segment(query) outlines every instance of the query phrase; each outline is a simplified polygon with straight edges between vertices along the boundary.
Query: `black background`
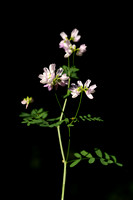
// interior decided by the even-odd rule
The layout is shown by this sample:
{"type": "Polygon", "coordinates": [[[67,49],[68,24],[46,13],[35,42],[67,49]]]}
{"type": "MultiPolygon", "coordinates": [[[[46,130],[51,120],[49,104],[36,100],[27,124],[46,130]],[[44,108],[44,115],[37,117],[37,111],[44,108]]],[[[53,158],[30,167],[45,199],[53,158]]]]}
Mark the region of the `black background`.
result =
{"type": "MultiPolygon", "coordinates": [[[[14,160],[13,165],[15,170],[17,187],[13,189],[16,196],[38,199],[60,199],[63,168],[56,129],[42,128],[35,126],[28,127],[21,123],[19,116],[20,113],[25,111],[25,106],[21,105],[21,100],[27,96],[32,96],[35,101],[28,107],[29,112],[34,108],[42,108],[49,111],[49,115],[55,117],[59,115],[59,109],[52,91],[50,92],[40,84],[38,75],[42,73],[44,67],[48,67],[52,63],[56,63],[57,68],[63,65],[67,65],[67,59],[64,58],[64,53],[63,49],[59,49],[59,43],[61,40],[60,34],[63,30],[70,36],[71,31],[76,27],[79,31],[81,38],[77,45],[83,44],[87,44],[87,52],[81,57],[75,57],[75,65],[81,69],[78,73],[79,79],[84,83],[87,79],[91,79],[93,84],[97,85],[96,92],[93,100],[89,100],[84,94],[83,98],[83,102],[79,113],[84,115],[89,113],[93,116],[100,116],[105,122],[79,123],[71,131],[71,154],[74,152],[79,152],[84,149],[91,152],[96,146],[111,154],[116,155],[118,161],[124,164],[122,168],[113,165],[107,166],[102,166],[98,162],[89,166],[87,162],[83,162],[74,168],[68,168],[65,196],[65,199],[87,199],[126,200],[131,199],[133,193],[132,154],[132,141],[131,136],[132,130],[130,126],[131,122],[128,117],[128,113],[131,109],[129,105],[132,97],[128,97],[130,81],[129,75],[127,72],[130,65],[129,59],[131,55],[130,50],[130,26],[128,18],[124,9],[121,13],[121,8],[111,10],[107,7],[103,9],[94,6],[92,10],[84,5],[74,8],[65,5],[56,9],[45,6],[41,10],[31,6],[27,8],[18,8],[15,30],[16,50],[16,55],[17,67],[15,68],[16,80],[16,129],[14,140],[14,150],[12,153],[14,160]],[[18,190],[16,195],[15,190],[18,190]]],[[[73,99],[69,96],[66,111],[70,116],[74,115],[78,104],[79,98],[73,99]]],[[[62,138],[64,146],[66,149],[68,137],[67,129],[62,129],[62,138]]],[[[64,93],[65,88],[58,88],[58,94],[64,93]]]]}

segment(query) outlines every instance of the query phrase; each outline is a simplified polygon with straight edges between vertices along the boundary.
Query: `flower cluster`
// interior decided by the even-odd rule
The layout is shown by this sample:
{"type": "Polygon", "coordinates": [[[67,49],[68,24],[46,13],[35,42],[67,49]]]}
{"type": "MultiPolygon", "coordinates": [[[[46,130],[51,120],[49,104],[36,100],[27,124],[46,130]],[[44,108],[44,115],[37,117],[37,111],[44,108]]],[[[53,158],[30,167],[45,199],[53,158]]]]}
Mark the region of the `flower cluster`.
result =
{"type": "MultiPolygon", "coordinates": [[[[68,83],[68,79],[69,81],[70,77],[68,77],[66,73],[63,74],[63,68],[59,68],[55,74],[56,65],[54,64],[50,64],[49,67],[49,69],[46,67],[43,68],[43,74],[41,74],[38,76],[41,80],[40,79],[40,83],[44,84],[44,87],[47,87],[50,92],[53,88],[57,89],[59,85],[62,86],[68,85],[68,88],[72,95],[72,98],[76,98],[80,93],[84,91],[89,99],[93,99],[93,95],[92,95],[95,91],[94,89],[98,86],[94,85],[96,84],[89,86],[91,82],[92,81],[88,79],[83,86],[83,84],[81,81],[77,81],[77,85],[74,83],[71,84],[71,88],[69,84],[68,83]]],[[[71,33],[70,39],[68,39],[68,37],[66,33],[65,32],[61,32],[60,35],[62,38],[61,42],[59,43],[59,47],[64,49],[65,50],[65,54],[64,57],[67,58],[73,53],[76,53],[77,56],[82,56],[83,54],[86,50],[87,46],[84,44],[80,45],[79,49],[78,47],[77,49],[76,45],[71,43],[71,41],[76,43],[77,42],[80,40],[81,36],[77,34],[80,32],[76,29],[74,29],[71,33]]],[[[32,97],[27,97],[22,100],[21,103],[26,105],[26,110],[28,106],[33,100],[32,97]]]]}
{"type": "Polygon", "coordinates": [[[71,36],[69,40],[68,37],[66,33],[65,32],[61,32],[60,35],[61,36],[63,40],[61,40],[61,42],[59,44],[59,48],[63,48],[65,50],[65,54],[64,57],[67,58],[74,52],[76,52],[77,57],[78,56],[82,56],[82,55],[86,50],[87,46],[84,44],[80,45],[79,49],[78,47],[77,49],[75,44],[71,44],[71,42],[69,41],[78,42],[80,40],[81,36],[79,35],[78,34],[79,31],[76,29],[75,29],[71,32],[71,36]]]}
{"type": "Polygon", "coordinates": [[[88,79],[85,83],[83,87],[83,83],[81,81],[77,81],[77,85],[74,83],[72,83],[70,89],[69,87],[70,92],[71,90],[72,98],[76,98],[80,93],[84,91],[86,94],[88,98],[93,99],[92,93],[96,92],[95,91],[94,89],[97,87],[96,84],[92,85],[89,87],[89,86],[91,82],[92,81],[88,79]]]}
{"type": "Polygon", "coordinates": [[[33,102],[33,98],[31,97],[26,96],[28,97],[26,98],[25,98],[20,102],[24,105],[26,105],[26,110],[28,107],[29,103],[32,103],[33,102]]]}
{"type": "Polygon", "coordinates": [[[61,68],[58,69],[55,75],[55,71],[56,65],[54,64],[50,64],[49,69],[45,67],[44,67],[43,71],[44,70],[43,74],[40,74],[39,76],[40,80],[41,78],[40,83],[44,84],[44,87],[48,87],[48,89],[50,92],[53,88],[54,86],[56,90],[58,87],[58,85],[63,86],[64,86],[68,84],[68,79],[70,78],[65,74],[61,74],[63,73],[63,69],[61,68]]]}

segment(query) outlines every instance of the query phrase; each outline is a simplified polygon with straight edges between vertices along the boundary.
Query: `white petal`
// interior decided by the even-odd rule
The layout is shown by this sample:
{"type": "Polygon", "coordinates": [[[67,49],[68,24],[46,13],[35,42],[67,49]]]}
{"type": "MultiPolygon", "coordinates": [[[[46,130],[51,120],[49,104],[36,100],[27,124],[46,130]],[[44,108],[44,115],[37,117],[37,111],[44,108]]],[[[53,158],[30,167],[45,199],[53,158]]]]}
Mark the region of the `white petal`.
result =
{"type": "Polygon", "coordinates": [[[82,87],[81,86],[83,87],[83,83],[81,81],[77,81],[78,86],[82,87]]]}
{"type": "Polygon", "coordinates": [[[85,82],[84,87],[87,87],[88,88],[91,82],[91,80],[89,79],[85,82]]]}
{"type": "Polygon", "coordinates": [[[59,68],[56,73],[57,74],[60,76],[61,76],[63,72],[63,68],[59,68]]]}
{"type": "Polygon", "coordinates": [[[49,69],[51,74],[52,73],[56,70],[55,69],[56,65],[54,64],[50,64],[49,69]]]}
{"type": "Polygon", "coordinates": [[[88,88],[92,91],[97,87],[95,83],[94,85],[93,85],[88,88]]]}
{"type": "Polygon", "coordinates": [[[63,48],[64,46],[64,40],[62,40],[59,44],[59,48],[63,48]]]}
{"type": "Polygon", "coordinates": [[[71,37],[73,38],[77,36],[79,31],[75,28],[71,33],[71,37]]]}
{"type": "Polygon", "coordinates": [[[67,36],[65,32],[61,32],[60,35],[62,38],[63,39],[65,40],[67,37],[67,36]]]}
{"type": "Polygon", "coordinates": [[[71,92],[72,96],[72,98],[76,98],[80,93],[81,92],[71,92]]]}
{"type": "Polygon", "coordinates": [[[68,80],[70,78],[65,74],[64,74],[59,78],[64,81],[64,80],[68,80]]]}
{"type": "Polygon", "coordinates": [[[48,68],[44,67],[43,69],[45,73],[50,73],[48,68]]]}
{"type": "Polygon", "coordinates": [[[70,55],[67,51],[66,54],[65,53],[64,58],[68,58],[71,54],[70,55]]]}
{"type": "Polygon", "coordinates": [[[43,79],[44,76],[41,74],[38,76],[38,78],[43,79]]]}
{"type": "Polygon", "coordinates": [[[87,97],[91,99],[93,99],[92,93],[91,95],[89,92],[89,94],[86,92],[87,97]]]}
{"type": "Polygon", "coordinates": [[[81,36],[80,35],[76,36],[73,40],[74,42],[78,42],[80,40],[81,36]]]}

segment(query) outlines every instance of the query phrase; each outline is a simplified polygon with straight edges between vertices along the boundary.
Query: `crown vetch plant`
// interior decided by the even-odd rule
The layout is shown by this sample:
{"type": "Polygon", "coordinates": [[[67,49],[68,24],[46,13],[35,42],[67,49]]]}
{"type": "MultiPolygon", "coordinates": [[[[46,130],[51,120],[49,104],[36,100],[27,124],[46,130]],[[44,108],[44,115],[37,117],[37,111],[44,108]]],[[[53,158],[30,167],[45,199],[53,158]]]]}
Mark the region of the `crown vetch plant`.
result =
{"type": "MultiPolygon", "coordinates": [[[[71,33],[70,39],[65,32],[59,33],[62,39],[59,44],[59,48],[63,48],[65,52],[64,57],[68,59],[68,66],[64,65],[56,70],[56,64],[49,64],[49,68],[45,67],[43,69],[43,73],[38,76],[43,87],[47,87],[49,91],[54,90],[56,99],[59,105],[59,108],[61,112],[60,116],[56,116],[55,118],[48,118],[48,111],[44,111],[43,107],[37,110],[38,109],[33,109],[30,113],[22,112],[20,115],[23,119],[22,123],[26,123],[28,127],[32,124],[38,125],[42,127],[47,127],[51,128],[56,127],[58,135],[59,143],[60,148],[62,157],[62,162],[64,166],[63,174],[62,189],[61,196],[61,200],[64,200],[65,188],[66,178],[67,166],[74,167],[83,160],[87,160],[89,164],[91,164],[98,160],[104,165],[112,164],[113,163],[119,166],[124,166],[120,163],[118,163],[116,157],[105,152],[102,152],[99,148],[95,148],[93,154],[84,150],[83,150],[78,153],[74,153],[74,160],[69,160],[70,145],[70,141],[71,127],[75,125],[75,123],[82,121],[104,121],[99,117],[93,117],[89,114],[82,116],[78,115],[82,100],[82,96],[85,91],[86,96],[91,100],[94,98],[93,94],[96,88],[96,84],[90,85],[91,81],[89,78],[84,84],[79,80],[77,82],[77,84],[71,82],[72,78],[78,79],[77,72],[80,70],[74,65],[75,54],[77,56],[82,56],[86,51],[87,46],[84,43],[77,48],[75,44],[72,43],[78,43],[81,37],[82,36],[78,35],[79,31],[75,28],[71,33]],[[74,117],[70,116],[66,116],[65,111],[68,99],[71,94],[73,99],[80,96],[79,101],[76,112],[74,117]],[[68,147],[65,155],[61,137],[61,125],[64,124],[68,129],[69,138],[68,143],[68,147]],[[57,95],[56,91],[60,86],[66,88],[66,95],[63,96],[64,102],[63,106],[61,105],[57,95]],[[72,67],[70,64],[70,55],[72,58],[72,67]]],[[[32,97],[27,97],[20,102],[25,105],[27,110],[29,104],[33,102],[32,97]]]]}

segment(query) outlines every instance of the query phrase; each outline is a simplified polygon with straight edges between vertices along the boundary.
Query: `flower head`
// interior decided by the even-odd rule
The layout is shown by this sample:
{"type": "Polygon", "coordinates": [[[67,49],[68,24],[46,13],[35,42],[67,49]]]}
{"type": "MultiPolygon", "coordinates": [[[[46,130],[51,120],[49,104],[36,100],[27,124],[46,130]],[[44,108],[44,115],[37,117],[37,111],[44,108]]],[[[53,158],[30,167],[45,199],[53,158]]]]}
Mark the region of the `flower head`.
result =
{"type": "Polygon", "coordinates": [[[29,102],[30,104],[33,100],[33,98],[31,97],[26,96],[28,97],[26,98],[25,98],[20,102],[24,105],[26,105],[26,110],[28,108],[29,102]]]}
{"type": "Polygon", "coordinates": [[[71,36],[69,40],[68,37],[66,33],[65,32],[61,32],[60,35],[61,36],[63,40],[61,40],[61,42],[59,44],[59,48],[63,48],[65,50],[65,54],[64,57],[67,58],[73,53],[76,52],[77,57],[78,56],[82,56],[82,55],[86,50],[86,45],[84,44],[82,45],[78,48],[77,49],[75,44],[71,44],[71,42],[69,41],[78,42],[80,40],[81,36],[79,35],[78,34],[79,31],[75,28],[71,33],[71,36]]]}
{"type": "Polygon", "coordinates": [[[63,73],[63,69],[61,68],[58,69],[56,73],[55,74],[55,69],[56,65],[55,64],[51,64],[49,67],[49,69],[45,67],[43,70],[44,70],[44,73],[39,75],[40,80],[41,79],[40,83],[44,84],[44,87],[48,87],[48,90],[51,91],[55,85],[55,89],[59,88],[58,87],[58,85],[64,86],[68,84],[68,82],[69,76],[68,78],[66,74],[61,74],[63,73]]]}
{"type": "Polygon", "coordinates": [[[85,51],[86,53],[86,48],[88,47],[84,44],[80,45],[80,46],[77,50],[76,55],[78,56],[82,56],[85,51]]]}
{"type": "Polygon", "coordinates": [[[70,89],[69,87],[70,92],[71,90],[72,98],[76,98],[80,93],[84,91],[86,94],[88,98],[93,99],[92,93],[93,93],[96,91],[94,90],[97,86],[95,84],[90,86],[89,88],[89,86],[91,82],[92,81],[88,79],[85,83],[83,87],[83,83],[81,81],[77,81],[77,85],[73,83],[72,82],[70,89]]]}

